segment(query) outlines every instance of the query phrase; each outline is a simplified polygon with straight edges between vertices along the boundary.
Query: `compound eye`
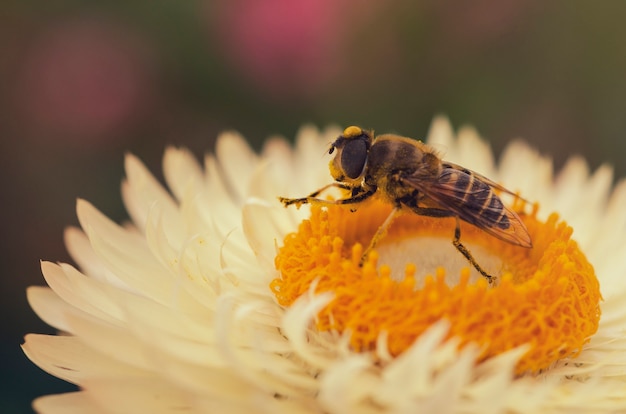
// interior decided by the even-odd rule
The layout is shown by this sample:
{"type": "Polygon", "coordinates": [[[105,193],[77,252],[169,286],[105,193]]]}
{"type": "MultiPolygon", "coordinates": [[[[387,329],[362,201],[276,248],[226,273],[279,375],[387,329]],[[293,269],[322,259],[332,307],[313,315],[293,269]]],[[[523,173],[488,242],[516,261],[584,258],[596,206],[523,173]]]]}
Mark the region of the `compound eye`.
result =
{"type": "Polygon", "coordinates": [[[346,176],[352,179],[358,178],[362,173],[367,157],[367,146],[365,141],[361,139],[354,139],[346,142],[341,153],[341,166],[346,176]]]}

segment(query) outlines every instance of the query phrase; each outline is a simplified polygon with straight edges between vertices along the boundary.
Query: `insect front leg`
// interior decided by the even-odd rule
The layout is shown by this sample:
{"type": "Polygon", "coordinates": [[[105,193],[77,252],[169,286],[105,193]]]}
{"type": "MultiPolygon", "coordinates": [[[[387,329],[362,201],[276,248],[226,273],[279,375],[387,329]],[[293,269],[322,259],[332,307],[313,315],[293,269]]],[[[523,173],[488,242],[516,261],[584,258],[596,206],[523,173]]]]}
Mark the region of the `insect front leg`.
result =
{"type": "Polygon", "coordinates": [[[298,208],[303,204],[310,204],[321,200],[316,198],[319,194],[328,189],[334,187],[346,190],[352,189],[350,187],[343,183],[334,182],[326,185],[304,197],[298,198],[292,198],[278,197],[279,201],[286,207],[290,205],[295,204],[298,208]]]}
{"type": "Polygon", "coordinates": [[[303,204],[312,204],[335,205],[355,204],[364,201],[375,193],[376,189],[372,189],[366,190],[361,187],[354,188],[342,183],[332,183],[325,186],[305,197],[290,199],[292,198],[279,197],[279,201],[286,207],[293,204],[299,207],[303,204]],[[332,187],[337,187],[346,190],[352,190],[352,196],[346,199],[330,200],[322,199],[315,197],[325,190],[332,187]]]}

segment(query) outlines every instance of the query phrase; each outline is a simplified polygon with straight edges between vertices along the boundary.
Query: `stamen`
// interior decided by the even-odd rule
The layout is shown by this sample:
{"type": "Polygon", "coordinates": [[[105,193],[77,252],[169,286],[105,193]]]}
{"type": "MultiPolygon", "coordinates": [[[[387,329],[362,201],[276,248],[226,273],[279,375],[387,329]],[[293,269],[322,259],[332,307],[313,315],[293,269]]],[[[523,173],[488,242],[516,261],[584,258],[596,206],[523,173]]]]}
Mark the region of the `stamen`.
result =
{"type": "Polygon", "coordinates": [[[359,266],[363,250],[391,209],[384,203],[371,201],[352,213],[346,208],[332,206],[327,209],[312,206],[310,219],[303,221],[296,232],[287,235],[274,262],[281,275],[270,286],[280,304],[287,307],[308,291],[313,282],[317,283],[316,292],[334,292],[335,298],[317,315],[317,330],[325,331],[351,332],[350,345],[357,352],[375,351],[381,332],[387,336],[387,351],[394,356],[401,354],[432,324],[443,318],[450,322],[449,336],[460,338],[459,346],[475,342],[482,347],[481,361],[524,344],[531,346],[517,365],[517,373],[540,371],[562,357],[575,357],[598,327],[601,296],[593,268],[571,237],[572,229],[554,213],[544,223],[535,217],[539,206],[534,205],[531,214],[521,212],[524,203],[514,204],[531,236],[534,248],[529,249],[506,243],[473,226],[462,223],[462,240],[472,251],[479,263],[485,256],[475,254],[481,249],[496,257],[501,265],[496,286],[490,287],[483,277],[473,277],[468,264],[453,265],[464,258],[452,248],[449,253],[440,254],[442,243],[423,242],[436,239],[450,245],[455,224],[454,220],[403,214],[396,219],[376,250],[370,251],[363,265],[359,266]],[[419,242],[420,258],[430,254],[440,262],[423,272],[420,262],[413,263],[411,257],[405,257],[406,263],[389,263],[385,255],[379,256],[386,244],[399,243],[409,247],[419,242]]]}

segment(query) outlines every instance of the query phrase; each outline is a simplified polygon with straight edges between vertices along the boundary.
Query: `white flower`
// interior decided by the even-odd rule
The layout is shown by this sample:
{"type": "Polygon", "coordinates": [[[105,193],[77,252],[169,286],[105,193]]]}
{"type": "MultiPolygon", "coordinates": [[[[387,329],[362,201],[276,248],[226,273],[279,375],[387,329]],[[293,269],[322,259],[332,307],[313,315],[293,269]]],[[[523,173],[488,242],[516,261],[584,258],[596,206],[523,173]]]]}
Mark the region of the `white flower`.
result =
{"type": "Polygon", "coordinates": [[[164,157],[164,175],[171,193],[164,189],[135,157],[127,156],[123,197],[133,223],[119,227],[86,201],[78,201],[77,211],[82,229],[68,229],[65,242],[80,271],[68,264],[42,263],[43,274],[50,288],[32,287],[27,292],[31,306],[43,320],[67,334],[55,336],[29,334],[23,347],[29,358],[53,375],[79,385],[80,392],[42,397],[34,402],[39,412],[150,412],[292,413],[509,412],[597,412],[626,410],[626,181],[612,189],[612,170],[603,166],[591,175],[584,160],[574,157],[555,178],[550,161],[520,142],[510,144],[497,167],[490,149],[472,129],[461,129],[456,137],[446,119],[435,119],[427,141],[445,148],[445,158],[481,173],[541,204],[537,217],[544,219],[554,210],[574,228],[573,237],[595,269],[604,300],[599,328],[578,356],[565,356],[534,374],[514,375],[529,346],[521,345],[481,359],[482,347],[470,344],[459,348],[460,338],[446,340],[450,323],[437,321],[397,357],[388,349],[387,332],[378,332],[375,351],[357,352],[351,344],[351,332],[318,329],[319,315],[335,297],[329,292],[314,295],[314,285],[289,307],[281,307],[269,285],[281,277],[274,264],[278,246],[309,214],[309,210],[284,209],[275,197],[306,194],[331,181],[322,155],[340,131],[332,128],[322,133],[308,126],[300,130],[294,150],[283,139],[269,139],[261,155],[254,154],[239,135],[227,132],[219,138],[215,156],[207,156],[203,169],[186,150],[169,148],[164,157]]]}

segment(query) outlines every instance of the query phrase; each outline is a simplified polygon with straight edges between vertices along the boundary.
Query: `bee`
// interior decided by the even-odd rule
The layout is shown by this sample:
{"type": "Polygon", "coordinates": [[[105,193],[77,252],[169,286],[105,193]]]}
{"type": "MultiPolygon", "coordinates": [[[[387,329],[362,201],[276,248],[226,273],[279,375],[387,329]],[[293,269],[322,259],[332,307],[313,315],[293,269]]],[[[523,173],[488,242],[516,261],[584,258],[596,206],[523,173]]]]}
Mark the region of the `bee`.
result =
{"type": "Polygon", "coordinates": [[[285,207],[292,205],[299,207],[303,204],[347,205],[360,203],[376,194],[393,206],[391,213],[378,229],[361,259],[361,264],[399,213],[408,210],[419,215],[438,218],[454,217],[456,221],[452,243],[474,268],[493,285],[495,278],[482,269],[470,252],[461,242],[460,220],[467,222],[506,242],[526,248],[533,247],[527,228],[516,213],[505,205],[494,190],[516,196],[515,194],[491,180],[466,168],[443,160],[438,156],[433,148],[419,141],[392,134],[374,135],[372,131],[367,131],[355,126],[349,126],[331,145],[327,153],[336,154],[329,164],[330,172],[335,181],[302,198],[278,198],[285,207]],[[326,200],[316,197],[331,187],[349,191],[350,197],[334,200],[326,200]]]}

